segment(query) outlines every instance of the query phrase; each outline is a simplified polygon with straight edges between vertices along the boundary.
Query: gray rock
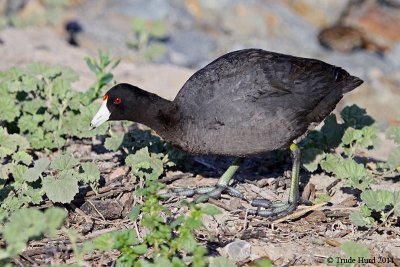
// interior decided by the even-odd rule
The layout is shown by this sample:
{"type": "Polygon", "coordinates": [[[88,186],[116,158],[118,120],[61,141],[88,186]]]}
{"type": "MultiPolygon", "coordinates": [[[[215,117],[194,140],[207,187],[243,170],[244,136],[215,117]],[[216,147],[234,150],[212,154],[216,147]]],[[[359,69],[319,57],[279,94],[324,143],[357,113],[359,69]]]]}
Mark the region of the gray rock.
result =
{"type": "Polygon", "coordinates": [[[171,34],[171,39],[168,46],[169,59],[171,63],[181,66],[190,67],[199,67],[209,62],[212,57],[211,53],[217,48],[216,41],[210,36],[202,32],[198,31],[179,31],[171,34]]]}
{"type": "Polygon", "coordinates": [[[251,246],[248,242],[241,240],[237,240],[230,243],[223,248],[222,247],[221,253],[222,255],[231,259],[237,262],[239,262],[244,261],[250,257],[251,247],[251,246]]]}
{"type": "Polygon", "coordinates": [[[8,15],[13,15],[19,11],[24,8],[24,7],[28,1],[29,0],[0,0],[0,14],[3,15],[10,16],[8,15]]]}
{"type": "Polygon", "coordinates": [[[110,11],[120,14],[135,18],[139,18],[147,20],[162,20],[167,18],[170,11],[170,4],[168,0],[150,0],[152,1],[146,0],[116,0],[112,1],[108,1],[108,6],[110,11]]]}

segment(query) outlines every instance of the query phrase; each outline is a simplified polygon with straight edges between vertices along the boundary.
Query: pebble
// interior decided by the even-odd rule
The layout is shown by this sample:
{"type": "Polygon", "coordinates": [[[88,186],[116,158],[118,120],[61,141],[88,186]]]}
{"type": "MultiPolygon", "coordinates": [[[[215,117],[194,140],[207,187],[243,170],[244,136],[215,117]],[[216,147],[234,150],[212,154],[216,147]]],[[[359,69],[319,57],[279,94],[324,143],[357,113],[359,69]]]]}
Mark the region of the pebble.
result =
{"type": "Polygon", "coordinates": [[[248,242],[241,240],[235,240],[227,245],[223,248],[221,250],[221,254],[237,262],[241,262],[244,261],[250,257],[251,246],[248,242]]]}
{"type": "Polygon", "coordinates": [[[213,38],[206,34],[202,32],[190,31],[178,31],[172,34],[170,42],[168,43],[169,51],[169,59],[171,63],[182,66],[189,67],[198,67],[207,63],[210,54],[217,49],[216,41],[213,38]]]}

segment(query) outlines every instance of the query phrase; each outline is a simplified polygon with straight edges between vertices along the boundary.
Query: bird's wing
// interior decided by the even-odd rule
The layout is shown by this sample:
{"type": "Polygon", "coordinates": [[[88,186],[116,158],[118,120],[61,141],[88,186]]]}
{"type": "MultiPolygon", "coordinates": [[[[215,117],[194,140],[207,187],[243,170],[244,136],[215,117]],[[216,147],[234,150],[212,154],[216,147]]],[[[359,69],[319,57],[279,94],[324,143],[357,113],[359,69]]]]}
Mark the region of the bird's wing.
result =
{"type": "MultiPolygon", "coordinates": [[[[263,112],[272,113],[274,109],[285,109],[294,116],[310,112],[333,90],[338,90],[334,97],[341,97],[345,89],[341,88],[346,80],[351,76],[346,71],[318,60],[301,58],[269,52],[257,49],[247,49],[229,53],[217,59],[196,73],[187,81],[178,94],[175,100],[185,110],[196,112],[195,116],[206,117],[210,118],[211,111],[217,113],[226,112],[243,120],[249,119],[256,112],[263,112]]],[[[332,101],[332,108],[326,107],[330,112],[338,100],[332,101]]],[[[226,118],[230,116],[220,116],[226,118]]]]}

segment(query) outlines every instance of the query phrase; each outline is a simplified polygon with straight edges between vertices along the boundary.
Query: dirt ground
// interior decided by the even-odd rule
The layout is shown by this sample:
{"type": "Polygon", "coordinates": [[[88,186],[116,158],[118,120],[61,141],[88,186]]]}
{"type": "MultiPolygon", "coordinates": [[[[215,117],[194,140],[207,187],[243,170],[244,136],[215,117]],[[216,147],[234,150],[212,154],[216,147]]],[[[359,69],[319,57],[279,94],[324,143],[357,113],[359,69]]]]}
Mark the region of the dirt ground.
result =
{"type": "MultiPolygon", "coordinates": [[[[313,209],[307,213],[282,222],[269,222],[265,219],[235,212],[240,207],[248,204],[225,195],[222,199],[213,201],[224,212],[220,215],[207,217],[204,221],[206,228],[197,232],[198,240],[208,247],[212,255],[220,254],[232,256],[231,252],[223,247],[236,240],[242,240],[250,244],[250,255],[237,264],[245,266],[255,259],[266,257],[272,260],[276,266],[324,265],[328,258],[340,255],[339,244],[350,240],[359,242],[368,246],[372,255],[377,258],[396,260],[395,262],[376,264],[368,264],[364,266],[400,266],[400,232],[398,228],[363,231],[356,230],[349,221],[349,213],[356,209],[358,201],[355,193],[346,189],[342,182],[336,183],[336,179],[322,173],[311,175],[302,171],[301,176],[301,192],[328,193],[331,197],[330,203],[313,209]]],[[[141,234],[144,232],[124,217],[137,200],[133,192],[138,185],[129,178],[128,170],[120,160],[120,154],[106,152],[99,140],[94,139],[90,142],[72,141],[69,148],[80,161],[95,160],[101,171],[103,184],[96,192],[83,189],[68,208],[70,212],[66,226],[76,228],[87,240],[106,232],[119,229],[132,228],[141,234]]],[[[0,47],[2,58],[0,70],[13,66],[20,66],[33,61],[55,64],[61,63],[70,66],[80,74],[81,80],[73,86],[79,90],[86,88],[95,79],[85,66],[84,59],[90,52],[68,46],[49,30],[43,29],[29,29],[22,31],[18,29],[10,29],[0,32],[5,44],[0,47]],[[21,47],[7,45],[11,43],[29,44],[21,47]]],[[[250,199],[261,197],[277,200],[286,200],[288,191],[291,163],[290,158],[278,161],[272,154],[247,159],[244,165],[236,176],[236,188],[242,192],[250,199]]],[[[115,72],[116,80],[137,84],[166,98],[172,99],[186,79],[192,74],[194,70],[168,65],[159,65],[147,64],[139,67],[131,63],[122,62],[115,72]]],[[[190,170],[169,172],[166,177],[160,178],[170,187],[191,186],[195,184],[199,186],[214,184],[232,159],[217,157],[192,157],[193,164],[190,170]]],[[[45,263],[50,257],[53,264],[64,261],[72,264],[75,259],[71,255],[72,245],[64,235],[54,239],[47,239],[29,242],[29,248],[16,260],[26,266],[39,262],[45,263]]],[[[117,253],[112,252],[108,254],[99,253],[84,258],[95,266],[106,266],[107,262],[118,257],[117,253]]],[[[400,184],[395,182],[400,177],[379,177],[373,187],[400,190],[400,184]]],[[[392,144],[383,142],[380,148],[369,156],[379,159],[385,159],[392,144]]],[[[180,208],[176,199],[164,203],[174,214],[184,213],[186,208],[180,208]]],[[[301,205],[298,210],[310,207],[301,205]]],[[[52,203],[46,203],[43,208],[52,203]]]]}
{"type": "MultiPolygon", "coordinates": [[[[207,216],[204,220],[205,229],[196,232],[197,239],[208,248],[211,255],[223,255],[238,260],[236,252],[229,250],[227,245],[238,240],[245,241],[250,250],[243,259],[238,261],[238,266],[249,266],[253,260],[261,258],[270,258],[276,266],[324,266],[330,258],[345,257],[337,246],[346,241],[355,241],[367,245],[373,257],[383,260],[387,259],[391,262],[379,265],[369,264],[364,266],[399,266],[400,244],[400,231],[393,227],[387,229],[383,228],[361,231],[354,228],[349,220],[349,213],[357,209],[357,200],[355,192],[349,191],[339,180],[321,173],[313,175],[302,171],[301,176],[301,191],[304,198],[308,194],[328,193],[331,197],[329,204],[311,207],[311,211],[304,214],[298,212],[309,207],[300,206],[292,218],[279,222],[271,222],[264,218],[248,215],[244,212],[238,212],[238,208],[250,206],[241,200],[225,195],[219,200],[210,202],[220,207],[222,214],[214,216],[207,216]]],[[[102,177],[102,185],[96,192],[83,188],[73,202],[66,206],[70,213],[65,226],[75,228],[87,240],[106,232],[122,229],[136,230],[141,237],[145,231],[124,217],[139,200],[133,192],[139,185],[131,179],[127,167],[119,160],[121,152],[106,152],[101,146],[101,140],[93,139],[92,142],[71,142],[67,150],[74,151],[74,155],[82,161],[95,161],[100,169],[102,177]]],[[[266,198],[273,200],[286,200],[289,188],[291,159],[278,159],[273,153],[246,159],[235,177],[235,187],[249,199],[266,198]]],[[[197,156],[189,158],[192,163],[188,172],[183,172],[178,170],[169,172],[161,180],[170,188],[214,185],[232,159],[223,157],[197,156]]],[[[56,264],[63,262],[74,263],[76,259],[71,255],[72,245],[67,237],[61,235],[57,238],[31,241],[27,250],[16,259],[24,266],[39,262],[56,264]]],[[[115,252],[99,253],[83,257],[92,266],[105,266],[119,255],[115,252]]],[[[375,188],[388,188],[400,190],[398,183],[394,182],[399,177],[382,177],[376,180],[375,188]]],[[[179,197],[164,202],[165,206],[175,215],[187,212],[187,207],[179,206],[179,197]]],[[[44,208],[52,203],[46,203],[39,208],[44,208]]]]}

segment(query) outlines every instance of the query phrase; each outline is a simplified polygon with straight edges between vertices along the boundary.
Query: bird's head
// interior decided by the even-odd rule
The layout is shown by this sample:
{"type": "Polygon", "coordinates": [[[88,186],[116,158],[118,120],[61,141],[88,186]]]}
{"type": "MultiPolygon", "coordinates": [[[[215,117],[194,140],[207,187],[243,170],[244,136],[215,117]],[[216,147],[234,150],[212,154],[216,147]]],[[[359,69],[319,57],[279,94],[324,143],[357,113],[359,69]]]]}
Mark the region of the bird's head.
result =
{"type": "Polygon", "coordinates": [[[93,118],[90,124],[90,128],[94,129],[98,127],[102,124],[107,121],[116,120],[121,120],[126,119],[126,113],[129,105],[129,101],[132,97],[132,93],[129,88],[127,84],[118,84],[110,89],[103,97],[102,103],[98,111],[93,118]]]}

